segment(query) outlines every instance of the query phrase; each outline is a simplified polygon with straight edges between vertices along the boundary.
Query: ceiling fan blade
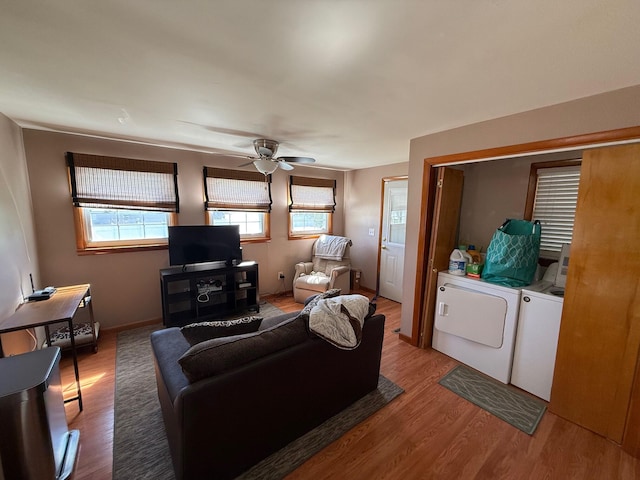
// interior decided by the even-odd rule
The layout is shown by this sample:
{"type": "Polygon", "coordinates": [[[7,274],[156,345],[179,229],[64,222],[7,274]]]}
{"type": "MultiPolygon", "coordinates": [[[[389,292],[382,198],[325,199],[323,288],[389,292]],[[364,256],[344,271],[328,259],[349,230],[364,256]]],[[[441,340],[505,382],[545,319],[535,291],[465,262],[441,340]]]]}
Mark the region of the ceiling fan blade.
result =
{"type": "Polygon", "coordinates": [[[248,166],[253,164],[253,161],[243,164],[237,166],[240,167],[238,168],[248,166]]]}
{"type": "Polygon", "coordinates": [[[278,164],[281,169],[289,171],[294,169],[294,167],[285,162],[280,159],[278,159],[278,164]]]}
{"type": "Polygon", "coordinates": [[[310,157],[287,156],[286,156],[281,157],[277,158],[278,161],[282,161],[292,163],[307,163],[305,164],[315,163],[315,159],[310,157]]]}
{"type": "Polygon", "coordinates": [[[235,129],[227,128],[204,124],[189,121],[185,120],[176,120],[179,122],[185,124],[201,127],[209,131],[226,135],[235,136],[254,138],[264,136],[260,133],[258,133],[235,129]]]}

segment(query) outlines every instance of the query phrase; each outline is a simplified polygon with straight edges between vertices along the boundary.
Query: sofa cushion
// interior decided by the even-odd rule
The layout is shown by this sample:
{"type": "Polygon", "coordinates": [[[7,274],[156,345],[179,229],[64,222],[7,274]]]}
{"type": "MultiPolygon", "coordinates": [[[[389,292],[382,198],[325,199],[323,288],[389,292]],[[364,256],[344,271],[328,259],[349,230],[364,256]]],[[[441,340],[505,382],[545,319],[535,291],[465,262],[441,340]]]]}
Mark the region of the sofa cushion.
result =
{"type": "Polygon", "coordinates": [[[210,339],[237,335],[249,333],[257,331],[263,319],[262,317],[252,316],[227,320],[192,323],[181,327],[181,331],[189,343],[193,345],[210,339]]]}
{"type": "Polygon", "coordinates": [[[271,316],[263,319],[258,330],[265,330],[271,328],[288,320],[291,320],[299,314],[299,311],[295,311],[293,312],[283,313],[275,316],[271,316]]]}
{"type": "Polygon", "coordinates": [[[308,275],[303,275],[299,277],[295,280],[295,287],[306,290],[318,292],[322,292],[326,291],[330,283],[331,278],[327,276],[324,273],[316,274],[313,273],[308,275]]]}
{"type": "Polygon", "coordinates": [[[179,362],[185,375],[192,383],[204,378],[213,376],[292,346],[309,339],[305,320],[298,315],[271,328],[247,334],[208,340],[194,345],[180,357],[179,362]]]}

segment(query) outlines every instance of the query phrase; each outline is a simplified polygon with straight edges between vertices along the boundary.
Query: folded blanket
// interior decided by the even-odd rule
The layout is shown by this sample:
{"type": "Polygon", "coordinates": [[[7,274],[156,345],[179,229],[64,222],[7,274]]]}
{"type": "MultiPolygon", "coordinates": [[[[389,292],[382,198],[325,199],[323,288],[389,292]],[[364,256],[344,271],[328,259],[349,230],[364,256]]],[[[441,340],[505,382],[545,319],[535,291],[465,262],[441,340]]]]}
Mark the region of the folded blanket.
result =
{"type": "Polygon", "coordinates": [[[344,295],[336,297],[320,299],[310,312],[309,317],[309,329],[317,335],[337,347],[350,350],[358,347],[362,339],[362,329],[365,318],[369,311],[369,301],[367,297],[360,295],[344,295]]]}
{"type": "Polygon", "coordinates": [[[322,235],[317,239],[315,246],[315,256],[325,259],[341,261],[344,255],[347,246],[352,244],[351,240],[345,237],[328,235],[322,235]]]}

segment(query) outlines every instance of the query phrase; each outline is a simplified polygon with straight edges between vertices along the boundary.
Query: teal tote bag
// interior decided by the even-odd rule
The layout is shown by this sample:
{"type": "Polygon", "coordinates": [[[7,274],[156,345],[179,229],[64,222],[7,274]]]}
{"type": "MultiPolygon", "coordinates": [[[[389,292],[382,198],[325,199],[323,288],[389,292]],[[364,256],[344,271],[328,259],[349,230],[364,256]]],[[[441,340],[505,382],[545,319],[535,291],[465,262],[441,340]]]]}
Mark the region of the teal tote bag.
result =
{"type": "Polygon", "coordinates": [[[525,220],[509,219],[497,229],[492,238],[487,250],[485,262],[481,277],[488,282],[512,287],[521,287],[531,284],[534,278],[537,267],[540,249],[541,227],[539,221],[531,222],[525,220]]]}

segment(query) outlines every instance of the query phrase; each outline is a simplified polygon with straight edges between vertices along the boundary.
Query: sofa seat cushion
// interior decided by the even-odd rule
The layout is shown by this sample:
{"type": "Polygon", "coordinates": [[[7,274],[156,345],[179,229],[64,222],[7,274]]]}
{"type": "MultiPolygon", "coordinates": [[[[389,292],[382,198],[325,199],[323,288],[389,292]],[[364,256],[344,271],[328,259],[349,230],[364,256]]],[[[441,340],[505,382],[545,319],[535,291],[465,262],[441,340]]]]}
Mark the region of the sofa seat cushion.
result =
{"type": "Polygon", "coordinates": [[[235,319],[215,321],[199,322],[186,325],[180,328],[182,333],[190,344],[193,345],[210,339],[251,333],[257,331],[263,319],[262,317],[254,316],[250,316],[235,319]]]}
{"type": "Polygon", "coordinates": [[[330,281],[332,279],[324,274],[311,274],[309,275],[305,275],[298,277],[295,281],[295,287],[301,289],[318,292],[322,292],[326,291],[329,287],[330,281]]]}
{"type": "Polygon", "coordinates": [[[213,376],[243,365],[265,356],[303,342],[310,338],[304,317],[299,316],[295,317],[267,329],[248,334],[212,339],[196,344],[189,349],[180,357],[179,362],[186,377],[192,383],[207,377],[213,376]]]}

